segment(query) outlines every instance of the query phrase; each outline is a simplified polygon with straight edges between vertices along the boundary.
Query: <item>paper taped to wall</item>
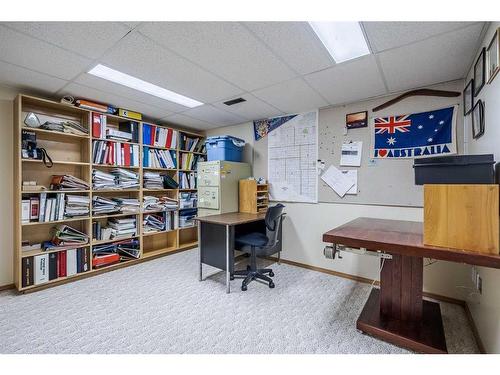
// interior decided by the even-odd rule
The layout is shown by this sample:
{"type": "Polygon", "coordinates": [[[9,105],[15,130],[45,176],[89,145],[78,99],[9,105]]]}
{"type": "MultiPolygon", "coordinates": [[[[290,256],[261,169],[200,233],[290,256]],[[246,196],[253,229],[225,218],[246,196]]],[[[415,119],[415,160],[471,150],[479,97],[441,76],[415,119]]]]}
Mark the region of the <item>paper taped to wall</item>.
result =
{"type": "Polygon", "coordinates": [[[344,197],[344,196],[354,185],[352,178],[349,174],[345,174],[335,166],[331,165],[327,170],[320,178],[331,187],[340,197],[344,197]]]}

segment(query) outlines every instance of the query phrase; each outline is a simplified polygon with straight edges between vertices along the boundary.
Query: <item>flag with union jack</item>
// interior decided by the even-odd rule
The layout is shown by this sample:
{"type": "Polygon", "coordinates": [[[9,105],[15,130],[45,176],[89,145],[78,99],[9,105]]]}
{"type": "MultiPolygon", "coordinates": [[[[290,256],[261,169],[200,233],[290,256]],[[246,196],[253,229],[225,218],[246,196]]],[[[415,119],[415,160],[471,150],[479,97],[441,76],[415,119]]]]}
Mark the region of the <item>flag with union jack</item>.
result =
{"type": "Polygon", "coordinates": [[[375,118],[373,123],[374,135],[374,150],[372,154],[374,158],[417,158],[456,153],[456,114],[457,112],[455,107],[450,107],[432,111],[413,114],[392,116],[375,118]]]}

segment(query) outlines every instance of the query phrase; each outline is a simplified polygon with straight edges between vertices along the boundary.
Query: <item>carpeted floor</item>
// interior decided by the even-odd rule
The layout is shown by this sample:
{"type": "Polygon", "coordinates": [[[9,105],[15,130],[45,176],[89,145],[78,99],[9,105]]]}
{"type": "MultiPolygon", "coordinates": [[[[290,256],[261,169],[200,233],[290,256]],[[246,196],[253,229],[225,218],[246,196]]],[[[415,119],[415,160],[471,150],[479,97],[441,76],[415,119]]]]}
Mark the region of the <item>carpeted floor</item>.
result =
{"type": "MultiPolygon", "coordinates": [[[[202,282],[198,281],[198,250],[191,250],[31,294],[19,295],[13,291],[0,292],[0,353],[407,353],[407,351],[362,334],[355,329],[355,322],[370,290],[368,285],[284,264],[274,265],[276,289],[253,282],[245,293],[239,289],[240,281],[232,281],[232,294],[226,295],[223,274],[219,273],[202,282]]],[[[478,352],[465,312],[461,307],[450,304],[441,304],[448,348],[450,353],[474,353],[478,352]]]]}

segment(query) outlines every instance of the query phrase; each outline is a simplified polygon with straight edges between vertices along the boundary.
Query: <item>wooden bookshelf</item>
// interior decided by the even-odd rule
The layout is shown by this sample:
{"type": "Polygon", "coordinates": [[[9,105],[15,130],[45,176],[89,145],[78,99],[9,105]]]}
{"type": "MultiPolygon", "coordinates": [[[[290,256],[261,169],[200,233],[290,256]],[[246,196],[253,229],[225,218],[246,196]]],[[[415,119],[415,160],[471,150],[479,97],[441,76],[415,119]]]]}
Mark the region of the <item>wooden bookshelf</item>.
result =
{"type": "MultiPolygon", "coordinates": [[[[178,132],[176,146],[170,148],[153,146],[143,143],[143,125],[152,123],[139,121],[139,142],[108,141],[137,145],[139,149],[139,166],[122,166],[95,164],[93,160],[93,141],[104,140],[92,137],[92,111],[87,110],[32,96],[18,95],[14,104],[14,254],[15,284],[18,290],[23,292],[40,290],[67,282],[74,281],[97,274],[139,263],[143,261],[185,250],[197,246],[197,227],[179,228],[178,221],[179,208],[175,209],[175,218],[174,229],[157,232],[144,232],[143,221],[145,215],[162,212],[162,210],[143,210],[142,205],[144,195],[161,197],[166,196],[179,200],[181,192],[196,192],[196,189],[145,189],[143,176],[145,171],[164,172],[179,183],[179,169],[180,154],[192,154],[202,158],[206,153],[189,151],[182,148],[182,136],[198,137],[203,141],[203,135],[158,124],[153,124],[160,128],[172,129],[178,132]],[[51,239],[50,229],[57,224],[67,224],[89,235],[89,243],[78,248],[90,248],[91,257],[89,270],[75,275],[60,277],[40,284],[22,287],[22,258],[57,252],[62,250],[36,250],[22,251],[22,241],[37,243],[51,239]],[[121,239],[105,240],[94,240],[92,233],[92,225],[93,221],[105,222],[112,217],[135,217],[137,229],[135,238],[139,239],[140,257],[96,269],[92,267],[92,250],[94,246],[121,241],[121,239]],[[41,192],[86,195],[90,198],[90,215],[83,217],[67,218],[50,222],[33,221],[26,223],[22,222],[21,200],[33,196],[38,196],[41,192]],[[92,189],[92,173],[94,169],[108,172],[113,168],[123,168],[139,175],[140,188],[128,189],[92,189]],[[77,135],[24,126],[24,120],[28,112],[35,112],[41,119],[71,120],[79,123],[90,131],[88,135],[77,135]],[[102,196],[107,198],[118,197],[130,197],[137,198],[141,205],[140,212],[126,212],[92,215],[92,196],[102,196]],[[22,182],[28,180],[36,180],[38,185],[43,185],[49,188],[51,175],[70,174],[85,181],[90,185],[90,190],[22,191],[22,182]],[[23,129],[36,132],[38,146],[46,149],[54,164],[52,168],[47,168],[41,160],[23,159],[21,155],[21,134],[23,129]],[[160,150],[170,150],[176,155],[177,168],[155,168],[143,167],[143,146],[160,150]]],[[[116,128],[121,121],[130,121],[130,119],[114,115],[105,114],[109,125],[116,128]]]]}

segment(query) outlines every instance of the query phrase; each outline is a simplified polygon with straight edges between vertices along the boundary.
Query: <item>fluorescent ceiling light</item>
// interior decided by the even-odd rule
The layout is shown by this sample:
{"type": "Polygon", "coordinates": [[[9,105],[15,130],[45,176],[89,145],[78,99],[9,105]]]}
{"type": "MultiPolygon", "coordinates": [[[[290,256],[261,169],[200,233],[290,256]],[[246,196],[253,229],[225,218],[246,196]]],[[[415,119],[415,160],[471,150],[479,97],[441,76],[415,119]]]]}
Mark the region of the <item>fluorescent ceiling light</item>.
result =
{"type": "Polygon", "coordinates": [[[364,36],[361,29],[359,22],[308,22],[337,64],[352,59],[369,54],[370,52],[364,36]]]}
{"type": "Polygon", "coordinates": [[[133,89],[185,106],[191,108],[203,105],[203,103],[158,86],[121,72],[110,68],[106,66],[99,64],[88,72],[90,74],[133,89]]]}

